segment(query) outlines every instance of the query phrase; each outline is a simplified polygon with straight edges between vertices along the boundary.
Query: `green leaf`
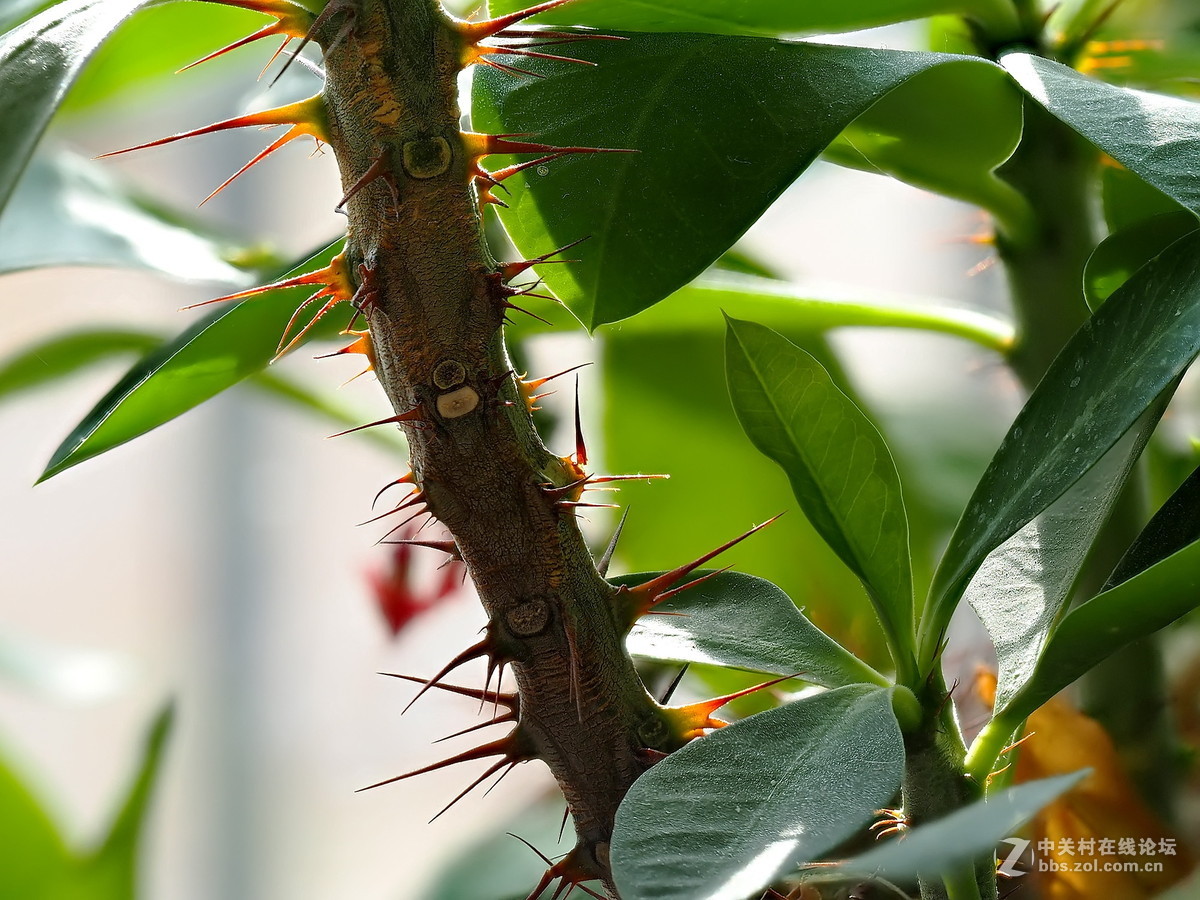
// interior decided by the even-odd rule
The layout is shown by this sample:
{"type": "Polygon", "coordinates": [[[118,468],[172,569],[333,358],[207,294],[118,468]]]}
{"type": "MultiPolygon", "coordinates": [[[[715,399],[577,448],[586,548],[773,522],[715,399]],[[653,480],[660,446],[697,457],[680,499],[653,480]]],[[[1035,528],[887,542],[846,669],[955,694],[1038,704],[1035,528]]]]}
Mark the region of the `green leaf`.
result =
{"type": "Polygon", "coordinates": [[[964,595],[991,636],[997,653],[998,677],[994,708],[1000,712],[1034,673],[1039,658],[1058,621],[1088,555],[1165,408],[1167,398],[1162,398],[1098,463],[1048,509],[1002,544],[982,565],[964,595]]]}
{"type": "Polygon", "coordinates": [[[5,5],[0,11],[0,34],[9,30],[50,4],[54,0],[5,0],[5,5]]]}
{"type": "Polygon", "coordinates": [[[1053,634],[1030,680],[1004,711],[1003,723],[1014,726],[1053,696],[1126,644],[1155,632],[1200,605],[1200,475],[1194,472],[1147,526],[1119,564],[1105,590],[1067,614],[1053,634]]]}
{"type": "Polygon", "coordinates": [[[143,4],[146,0],[65,0],[0,37],[0,122],[5,123],[0,135],[0,209],[4,208],[50,119],[88,58],[121,21],[143,4]]]}
{"type": "Polygon", "coordinates": [[[1113,86],[1081,74],[1061,64],[1024,53],[1011,53],[1002,58],[1002,64],[1033,99],[1043,105],[1049,112],[1152,185],[1194,213],[1200,215],[1200,180],[1194,176],[1200,168],[1200,104],[1158,94],[1113,86]]]}
{"type": "Polygon", "coordinates": [[[935,577],[930,606],[922,624],[924,661],[934,659],[940,635],[971,577],[993,550],[1040,514],[1094,466],[1200,351],[1200,235],[1192,234],[1176,243],[1142,269],[1100,307],[1069,341],[1026,403],[982,478],[951,538],[935,577]]]}
{"type": "Polygon", "coordinates": [[[49,384],[117,355],[144,354],[161,342],[161,337],[139,331],[108,329],[95,329],[57,335],[21,350],[0,362],[0,400],[7,399],[13,395],[49,384]]]}
{"type": "Polygon", "coordinates": [[[1184,207],[1121,165],[1112,164],[1101,166],[1100,183],[1104,218],[1110,233],[1122,231],[1145,220],[1161,215],[1182,211],[1184,207]]]}
{"type": "Polygon", "coordinates": [[[618,810],[612,846],[613,871],[623,900],[736,900],[757,895],[781,873],[800,863],[820,858],[864,826],[899,790],[905,751],[888,690],[853,685],[813,696],[751,717],[692,742],[655,765],[635,782],[618,810]]]}
{"type": "Polygon", "coordinates": [[[100,900],[135,900],[139,893],[137,889],[138,852],[154,790],[162,763],[165,747],[174,719],[173,704],[167,704],[157,715],[147,735],[141,759],[133,782],[123,804],[100,847],[83,859],[77,874],[78,886],[71,896],[93,898],[100,900]]]}
{"type": "MultiPolygon", "coordinates": [[[[137,363],[81,421],[53,455],[39,482],[143,434],[196,406],[264,368],[274,356],[289,320],[311,290],[302,287],[272,291],[228,305],[205,317],[137,363]]],[[[332,245],[286,274],[290,276],[324,267],[340,249],[340,243],[332,245]]],[[[349,315],[338,312],[326,316],[324,322],[345,326],[349,315]]],[[[294,327],[299,328],[310,319],[311,313],[304,314],[294,327]]]]}
{"type": "MultiPolygon", "coordinates": [[[[113,100],[164,82],[181,68],[217,49],[253,32],[269,22],[260,14],[211,2],[156,3],[123,24],[99,50],[63,104],[63,113],[87,112],[113,100]]],[[[253,77],[270,56],[269,39],[245,51],[227,56],[186,73],[187,83],[181,78],[178,84],[207,84],[211,90],[229,90],[219,85],[217,75],[239,70],[253,77]]]]}
{"type": "Polygon", "coordinates": [[[59,882],[70,864],[70,855],[56,824],[22,777],[4,760],[0,758],[0,873],[0,900],[36,900],[44,895],[48,886],[59,882]]]}
{"type": "Polygon", "coordinates": [[[77,265],[130,267],[145,269],[182,280],[220,282],[241,285],[247,281],[246,273],[231,265],[221,244],[210,236],[182,225],[180,217],[169,217],[131,195],[96,164],[70,153],[61,152],[33,159],[0,219],[0,273],[41,267],[77,265]]]}
{"type": "Polygon", "coordinates": [[[903,838],[890,841],[842,864],[838,869],[848,874],[872,875],[897,882],[909,882],[918,876],[934,879],[965,863],[994,855],[996,847],[1003,839],[1013,836],[1022,825],[1085,777],[1087,770],[1018,785],[967,806],[929,824],[922,825],[905,834],[903,838]]]}
{"type": "MultiPolygon", "coordinates": [[[[616,552],[620,572],[671,569],[710,550],[744,528],[782,511],[790,494],[785,474],[746,440],[728,400],[724,364],[724,327],[717,309],[685,330],[638,331],[642,316],[609,330],[601,343],[604,415],[605,459],[613,472],[669,472],[671,479],[622,484],[621,501],[631,512],[616,552]],[[704,447],[704,453],[680,452],[686,447],[704,447]]],[[[721,556],[723,563],[768,579],[805,608],[810,619],[874,665],[886,665],[886,651],[868,601],[859,581],[850,573],[802,515],[789,514],[721,556]]],[[[793,328],[788,335],[815,355],[851,390],[823,339],[793,328]]],[[[657,307],[647,317],[660,317],[657,307]]]]}
{"type": "Polygon", "coordinates": [[[951,301],[913,299],[891,294],[874,294],[857,289],[848,297],[833,296],[827,287],[825,296],[813,296],[786,284],[758,278],[736,277],[712,274],[684,287],[634,319],[621,323],[605,333],[631,334],[697,331],[711,331],[725,310],[738,318],[750,317],[777,330],[796,329],[817,333],[843,327],[868,327],[913,329],[961,337],[1003,355],[1013,347],[1013,325],[989,315],[948,305],[951,301]]]}
{"type": "MultiPolygon", "coordinates": [[[[565,9],[552,11],[536,17],[533,21],[569,25],[587,25],[609,29],[660,31],[774,34],[823,33],[849,31],[946,13],[964,15],[1006,32],[1016,26],[1012,5],[1001,0],[806,0],[692,0],[579,0],[565,9]]],[[[524,0],[491,0],[489,7],[493,15],[516,11],[530,5],[524,0]]]]}
{"type": "Polygon", "coordinates": [[[1179,210],[1142,220],[1107,237],[1093,252],[1086,265],[1084,276],[1084,293],[1089,306],[1094,310],[1133,275],[1143,265],[1177,240],[1197,229],[1197,218],[1187,210],[1179,210]]]}
{"type": "Polygon", "coordinates": [[[499,213],[517,248],[531,258],[590,234],[592,239],[577,249],[578,265],[549,267],[542,273],[551,288],[589,328],[636,314],[696,277],[725,252],[840,132],[886,93],[920,72],[939,66],[992,67],[983,60],[944,55],[772,41],[768,39],[688,34],[633,34],[628,40],[584,42],[572,45],[571,54],[599,63],[598,67],[532,62],[529,68],[555,77],[522,80],[488,70],[480,72],[473,89],[474,128],[491,133],[535,133],[544,144],[633,149],[638,153],[581,155],[544,163],[509,179],[510,208],[499,213]]]}
{"type": "Polygon", "coordinates": [[[995,169],[1009,158],[1020,140],[1023,124],[1022,95],[1001,70],[983,66],[935,68],[913,78],[890,92],[855,120],[825,151],[825,158],[844,166],[890,175],[908,183],[985,208],[994,214],[1008,230],[1020,233],[1028,230],[1029,206],[1019,192],[995,174],[995,169]]]}
{"type": "Polygon", "coordinates": [[[727,319],[726,363],[731,398],[741,424],[756,447],[785,470],[800,506],[816,529],[868,589],[888,639],[902,682],[910,673],[913,654],[913,594],[907,519],[897,469],[881,434],[859,408],[836,387],[823,367],[810,355],[772,330],[751,322],[727,319]]]}
{"type": "MultiPolygon", "coordinates": [[[[724,572],[655,606],[655,613],[678,613],[682,615],[649,615],[641,618],[626,641],[632,655],[659,660],[717,665],[780,675],[798,675],[806,681],[828,687],[865,683],[888,687],[888,681],[813,625],[782,590],[762,578],[736,572],[724,572]]],[[[631,574],[609,579],[613,584],[633,586],[662,573],[631,574]]]]}
{"type": "Polygon", "coordinates": [[[1106,590],[1121,584],[1195,541],[1200,540],[1200,468],[1196,468],[1161,507],[1123,556],[1105,584],[1106,590]]]}

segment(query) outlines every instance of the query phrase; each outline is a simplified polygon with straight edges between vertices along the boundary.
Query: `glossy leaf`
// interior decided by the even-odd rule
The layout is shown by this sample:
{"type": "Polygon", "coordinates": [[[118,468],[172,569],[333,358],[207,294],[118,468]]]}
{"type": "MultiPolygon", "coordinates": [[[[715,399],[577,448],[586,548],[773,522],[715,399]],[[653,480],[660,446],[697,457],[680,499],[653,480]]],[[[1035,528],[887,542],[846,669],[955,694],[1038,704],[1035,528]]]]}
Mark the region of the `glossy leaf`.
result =
{"type": "Polygon", "coordinates": [[[529,66],[554,78],[518,79],[499,72],[481,71],[473,87],[474,129],[492,133],[535,133],[538,140],[551,145],[626,148],[638,153],[576,155],[536,166],[505,182],[513,192],[500,216],[518,249],[530,258],[590,234],[593,238],[577,250],[578,265],[550,267],[543,274],[549,286],[589,328],[636,314],[696,277],[719,258],[845,127],[889,91],[919,73],[940,66],[991,68],[986,61],[945,55],[773,41],[767,39],[695,34],[634,34],[628,40],[574,43],[570,53],[600,64],[596,67],[553,63],[529,66]]]}
{"type": "Polygon", "coordinates": [[[1102,303],[1144,264],[1180,238],[1197,229],[1198,224],[1195,216],[1183,209],[1142,220],[1109,236],[1094,250],[1087,263],[1084,274],[1084,293],[1089,306],[1094,309],[1102,303]]]}
{"type": "MultiPolygon", "coordinates": [[[[578,0],[565,9],[552,11],[537,17],[532,21],[570,25],[578,24],[610,29],[658,31],[776,34],[823,33],[855,30],[941,14],[959,14],[986,23],[990,28],[1008,31],[1016,25],[1012,7],[1003,0],[826,0],[693,0],[578,0]]],[[[493,14],[516,11],[528,5],[524,0],[491,0],[489,6],[493,14]]]]}
{"type": "Polygon", "coordinates": [[[1092,467],[1200,352],[1200,235],[1193,234],[1176,243],[1141,270],[1103,304],[1066,345],[1024,407],[989,465],[951,538],[935,578],[931,606],[923,624],[923,658],[933,659],[940,634],[968,582],[989,554],[1048,507],[1092,467]]]}
{"type": "MultiPolygon", "coordinates": [[[[724,572],[657,605],[653,614],[642,617],[626,640],[632,655],[658,660],[717,665],[780,675],[799,675],[803,680],[831,688],[863,682],[887,687],[888,681],[813,625],[783,591],[765,579],[737,572],[724,572]]],[[[609,579],[616,585],[634,586],[662,573],[641,573],[609,579]]]]}
{"type": "Polygon", "coordinates": [[[0,122],[5,123],[0,133],[0,209],[4,208],[49,121],[88,58],[121,21],[143,4],[146,0],[65,0],[0,37],[0,122]]]}
{"type": "Polygon", "coordinates": [[[1106,582],[1105,590],[1119,585],[1195,541],[1200,540],[1200,468],[1196,468],[1155,514],[1123,556],[1106,582]]]}
{"type": "Polygon", "coordinates": [[[1043,513],[1002,544],[982,565],[964,595],[993,639],[997,656],[998,680],[994,708],[1001,711],[1035,671],[1040,656],[1068,600],[1085,561],[1165,407],[1165,400],[1160,400],[1099,462],[1043,513]]]}
{"type": "Polygon", "coordinates": [[[1102,166],[1100,174],[1101,197],[1104,216],[1110,234],[1125,230],[1148,219],[1185,210],[1182,206],[1134,173],[1113,161],[1102,166]]]}
{"type": "Polygon", "coordinates": [[[904,761],[903,741],[892,711],[890,690],[853,685],[813,696],[745,719],[690,743],[658,763],[636,781],[618,810],[612,846],[613,870],[623,900],[738,900],[757,895],[776,877],[801,862],[818,859],[864,826],[890,801],[900,787],[904,761]]]}
{"type": "Polygon", "coordinates": [[[911,830],[900,839],[890,841],[842,864],[839,868],[847,874],[873,875],[897,882],[911,881],[918,876],[934,879],[958,866],[993,854],[1001,841],[1016,834],[1021,826],[1086,776],[1086,770],[1014,786],[953,812],[938,820],[911,830]]]}
{"type": "Polygon", "coordinates": [[[1200,104],[1163,95],[1114,86],[1086,76],[1055,62],[1020,52],[1004,56],[1002,63],[1029,95],[1067,125],[1156,188],[1200,216],[1200,183],[1194,175],[1200,167],[1200,104]]]}
{"type": "Polygon", "coordinates": [[[56,381],[117,355],[146,353],[162,341],[159,336],[139,331],[108,329],[96,329],[57,335],[21,350],[0,362],[0,400],[56,381]]]}
{"type": "Polygon", "coordinates": [[[800,506],[821,535],[868,589],[900,670],[905,674],[913,653],[913,594],[907,519],[896,466],[879,431],[853,402],[835,386],[828,374],[813,357],[777,333],[754,323],[728,318],[726,364],[731,397],[740,422],[755,446],[784,469],[800,506]]]}
{"type": "Polygon", "coordinates": [[[0,273],[49,266],[113,266],[145,269],[182,280],[246,284],[247,274],[229,263],[221,243],[164,215],[127,192],[97,164],[66,152],[34,157],[0,219],[0,273]]]}
{"type": "MultiPolygon", "coordinates": [[[[158,427],[265,367],[274,356],[288,322],[300,303],[312,292],[307,287],[273,291],[219,308],[137,363],[88,414],[57,449],[39,480],[43,480],[158,427]]],[[[337,253],[340,245],[333,245],[288,273],[296,274],[321,268],[337,253]]],[[[338,309],[323,320],[343,327],[351,313],[338,309]]]]}
{"type": "Polygon", "coordinates": [[[985,66],[933,68],[889,92],[849,126],[826,150],[825,158],[844,166],[890,175],[908,183],[979,206],[992,212],[1009,230],[1020,232],[1028,230],[1029,206],[1020,193],[995,174],[995,168],[1007,160],[1018,145],[1023,128],[1022,94],[1002,71],[985,66]]]}

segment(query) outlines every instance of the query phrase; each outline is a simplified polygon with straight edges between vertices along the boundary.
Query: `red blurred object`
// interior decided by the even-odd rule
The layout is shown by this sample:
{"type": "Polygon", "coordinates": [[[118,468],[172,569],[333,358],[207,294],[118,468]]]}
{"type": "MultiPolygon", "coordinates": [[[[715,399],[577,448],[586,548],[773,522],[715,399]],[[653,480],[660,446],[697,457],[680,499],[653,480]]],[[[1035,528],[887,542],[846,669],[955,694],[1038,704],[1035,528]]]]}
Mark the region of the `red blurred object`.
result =
{"type": "MultiPolygon", "coordinates": [[[[448,599],[460,586],[465,576],[465,564],[457,558],[451,558],[434,574],[413,565],[416,545],[396,542],[388,564],[383,570],[369,571],[367,575],[377,605],[394,637],[399,635],[414,619],[448,599]]],[[[411,536],[402,532],[403,539],[411,536]]]]}

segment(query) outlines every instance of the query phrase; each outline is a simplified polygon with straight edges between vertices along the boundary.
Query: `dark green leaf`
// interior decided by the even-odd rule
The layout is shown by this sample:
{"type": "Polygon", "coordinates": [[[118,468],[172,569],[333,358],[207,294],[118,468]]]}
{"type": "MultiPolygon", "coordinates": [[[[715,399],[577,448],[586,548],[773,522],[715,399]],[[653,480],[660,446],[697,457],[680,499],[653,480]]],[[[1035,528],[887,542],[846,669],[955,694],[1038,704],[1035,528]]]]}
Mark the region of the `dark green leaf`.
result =
{"type": "MultiPolygon", "coordinates": [[[[626,640],[631,654],[651,659],[716,665],[781,675],[797,675],[807,681],[829,687],[866,683],[886,686],[888,681],[813,625],[782,590],[762,578],[735,572],[728,572],[712,577],[655,607],[655,612],[679,613],[683,615],[651,615],[642,617],[626,640]]],[[[633,586],[661,573],[643,573],[610,579],[615,584],[633,586]]]]}
{"type": "Polygon", "coordinates": [[[1081,780],[1088,772],[1083,771],[1030,782],[1010,788],[958,810],[932,823],[920,826],[905,834],[902,839],[889,842],[842,864],[839,868],[850,874],[873,875],[897,882],[908,882],[919,876],[934,879],[963,864],[993,855],[1000,841],[1014,835],[1022,825],[1081,780]]]}
{"type": "Polygon", "coordinates": [[[1200,234],[1183,238],[1142,269],[1104,303],[1067,344],[1023,408],[981,480],[950,541],[935,578],[930,610],[923,623],[923,658],[933,659],[940,634],[969,580],[989,554],[1058,499],[1096,463],[1200,352],[1200,234]]]}
{"type": "Polygon", "coordinates": [[[1093,252],[1086,265],[1084,276],[1085,297],[1090,307],[1095,309],[1132,276],[1134,272],[1177,240],[1198,228],[1196,217],[1185,210],[1181,209],[1140,221],[1107,237],[1093,252]]]}
{"type": "Polygon", "coordinates": [[[601,41],[573,44],[571,52],[600,66],[530,65],[555,77],[523,80],[486,69],[473,89],[474,128],[491,133],[536,133],[545,144],[634,149],[638,153],[580,155],[538,165],[506,182],[512,189],[511,208],[499,213],[516,246],[530,258],[590,234],[593,239],[576,250],[580,264],[545,269],[547,283],[589,328],[634,315],[694,278],[725,252],[842,129],[889,91],[916,74],[938,66],[990,67],[990,62],[943,55],[692,34],[639,34],[621,42],[601,41]]]}
{"type": "Polygon", "coordinates": [[[834,384],[828,374],[813,357],[778,334],[756,323],[728,319],[726,362],[730,391],[739,420],[757,448],[785,469],[797,499],[809,520],[844,562],[862,579],[871,595],[901,673],[908,676],[913,654],[913,594],[907,522],[897,469],[884,440],[870,420],[834,384]]]}
{"type": "Polygon", "coordinates": [[[138,331],[107,329],[97,329],[58,335],[26,348],[0,362],[0,399],[6,399],[12,395],[48,384],[73,374],[93,364],[107,360],[117,355],[146,353],[161,342],[161,337],[138,331]]]}
{"type": "MultiPolygon", "coordinates": [[[[138,362],[86,416],[55,452],[40,481],[152,430],[266,367],[274,355],[290,318],[312,289],[303,287],[272,291],[228,305],[207,316],[138,362]]],[[[341,247],[336,244],[292,270],[293,275],[325,266],[341,247]]],[[[324,320],[344,327],[351,314],[334,311],[324,320]]],[[[293,328],[309,320],[307,312],[293,328]]]]}
{"type": "Polygon", "coordinates": [[[612,847],[613,870],[623,900],[738,900],[759,894],[772,880],[798,863],[818,859],[864,826],[899,791],[904,765],[903,741],[892,711],[890,690],[854,686],[823,693],[759,714],[698,739],[664,759],[637,780],[619,808],[612,847]]]}
{"type": "Polygon", "coordinates": [[[1027,93],[1059,119],[1155,187],[1196,214],[1200,214],[1200,180],[1194,176],[1200,168],[1200,104],[1162,95],[1113,86],[1083,75],[1059,63],[1023,53],[1007,54],[1001,62],[1027,93]]]}
{"type": "Polygon", "coordinates": [[[181,225],[180,220],[167,218],[138,200],[104,172],[103,167],[69,153],[58,153],[34,158],[0,218],[0,273],[38,267],[80,265],[134,267],[157,272],[177,279],[245,284],[247,275],[228,262],[223,247],[209,236],[181,225]]]}
{"type": "Polygon", "coordinates": [[[1179,488],[1162,506],[1122,557],[1105,585],[1106,590],[1124,582],[1192,543],[1200,539],[1200,467],[1193,471],[1179,488]]]}
{"type": "Polygon", "coordinates": [[[121,21],[143,4],[146,0],[65,0],[0,37],[0,122],[4,123],[0,136],[0,209],[4,208],[50,119],[88,58],[121,21]]]}
{"type": "MultiPolygon", "coordinates": [[[[777,34],[820,33],[847,31],[941,14],[958,14],[979,20],[991,28],[1007,32],[1016,26],[1013,8],[1002,0],[807,0],[692,0],[579,0],[566,8],[541,15],[532,21],[571,25],[579,24],[611,29],[659,31],[777,34]]],[[[530,5],[526,0],[492,0],[489,5],[493,14],[512,12],[530,5]]]]}
{"type": "Polygon", "coordinates": [[[891,91],[854,121],[826,151],[826,158],[853,168],[890,175],[911,184],[982,207],[993,213],[1008,230],[1020,233],[1028,230],[1029,206],[1020,193],[996,175],[994,169],[1009,158],[1021,138],[1023,117],[1021,93],[1001,70],[983,66],[935,68],[913,78],[891,91]]]}

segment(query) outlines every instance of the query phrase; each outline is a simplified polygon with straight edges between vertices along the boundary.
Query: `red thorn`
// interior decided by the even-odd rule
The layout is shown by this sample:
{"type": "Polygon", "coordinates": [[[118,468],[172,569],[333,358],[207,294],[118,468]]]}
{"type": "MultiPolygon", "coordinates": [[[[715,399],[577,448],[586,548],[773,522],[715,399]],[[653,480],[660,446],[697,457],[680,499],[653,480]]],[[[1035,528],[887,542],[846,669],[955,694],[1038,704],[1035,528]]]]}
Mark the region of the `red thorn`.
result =
{"type": "Polygon", "coordinates": [[[420,406],[418,406],[409,411],[379,420],[338,433],[330,436],[330,438],[334,438],[342,436],[369,428],[387,424],[394,424],[404,422],[414,422],[423,421],[425,416],[420,406]]]}
{"type": "Polygon", "coordinates": [[[576,463],[580,466],[586,465],[588,460],[586,447],[582,431],[580,409],[579,380],[577,375],[575,384],[574,424],[575,430],[575,444],[576,450],[575,455],[576,463]]]}
{"type": "Polygon", "coordinates": [[[554,324],[548,320],[510,302],[506,300],[502,300],[500,305],[506,309],[510,309],[527,315],[550,326],[554,324]]]}
{"type": "Polygon", "coordinates": [[[424,685],[407,705],[402,712],[407,712],[430,688],[439,686],[440,682],[448,673],[470,661],[479,658],[486,657],[490,658],[492,654],[492,644],[490,636],[463,651],[449,662],[430,679],[424,685]]]}
{"type": "Polygon", "coordinates": [[[182,310],[190,310],[216,303],[247,298],[261,294],[269,291],[309,285],[328,285],[337,277],[332,263],[331,266],[295,277],[263,286],[256,287],[183,307],[182,310]]]}
{"type": "Polygon", "coordinates": [[[426,687],[432,687],[447,692],[477,700],[493,697],[497,703],[512,711],[516,710],[519,701],[517,695],[489,693],[476,688],[439,683],[434,679],[426,679],[414,676],[397,673],[390,673],[382,672],[381,675],[396,678],[426,687]]]}
{"type": "Polygon", "coordinates": [[[654,598],[675,585],[683,578],[707,562],[776,521],[782,513],[754,527],[710,552],[682,566],[635,587],[621,589],[650,598],[654,598]]]}
{"type": "Polygon", "coordinates": [[[456,543],[450,540],[444,541],[426,541],[410,539],[388,542],[392,544],[403,544],[424,547],[430,549],[438,550],[447,554],[454,560],[462,561],[462,557],[456,543]]]}
{"type": "Polygon", "coordinates": [[[598,573],[602,576],[606,575],[611,562],[624,527],[629,514],[629,509],[626,509],[621,518],[597,566],[598,573]]]}
{"type": "Polygon", "coordinates": [[[470,59],[468,64],[482,62],[488,55],[513,55],[593,66],[598,66],[597,62],[556,54],[552,54],[526,49],[531,46],[539,46],[536,44],[527,44],[523,45],[507,45],[501,46],[479,45],[472,48],[469,53],[470,59]]]}
{"type": "MultiPolygon", "coordinates": [[[[327,354],[318,355],[315,359],[325,359],[343,355],[354,354],[366,356],[370,361],[374,355],[370,337],[368,332],[357,333],[350,332],[356,335],[356,339],[350,344],[342,348],[327,354]]],[[[373,361],[366,371],[372,371],[374,367],[373,361]]]]}
{"type": "Polygon", "coordinates": [[[552,251],[532,259],[506,263],[501,265],[500,270],[503,281],[507,282],[535,266],[549,263],[556,264],[578,262],[577,260],[553,260],[549,258],[571,249],[588,240],[592,236],[588,235],[552,251]]]}
{"type": "Polygon", "coordinates": [[[250,160],[203,199],[199,205],[202,206],[219,194],[235,180],[243,174],[273,153],[292,141],[306,135],[311,135],[311,131],[305,126],[293,125],[284,135],[273,142],[250,160]]]}
{"type": "MultiPolygon", "coordinates": [[[[388,511],[358,524],[360,527],[369,524],[373,523],[412,507],[426,502],[425,497],[422,491],[418,489],[415,491],[399,505],[388,511]]],[[[397,541],[398,544],[402,542],[397,541]]]]}
{"type": "Polygon", "coordinates": [[[537,900],[549,886],[559,879],[561,883],[552,896],[551,900],[557,900],[565,890],[568,894],[576,888],[580,889],[597,900],[606,900],[603,896],[586,887],[583,882],[596,880],[597,876],[585,869],[577,860],[578,847],[572,850],[567,856],[555,863],[525,840],[510,832],[509,835],[521,841],[549,866],[534,889],[525,900],[537,900]]]}
{"type": "Polygon", "coordinates": [[[339,12],[348,12],[348,17],[346,22],[328,47],[324,48],[324,52],[328,54],[345,38],[353,26],[357,11],[356,7],[346,0],[328,0],[320,14],[313,19],[309,28],[303,37],[299,46],[276,75],[270,84],[271,88],[277,83],[292,63],[312,40],[319,29],[323,24],[339,12]]]}
{"type": "Polygon", "coordinates": [[[566,825],[571,813],[571,808],[568,803],[565,807],[559,834],[558,837],[558,841],[561,842],[564,834],[566,825]]]}
{"type": "Polygon", "coordinates": [[[455,21],[456,26],[468,44],[473,44],[499,34],[509,27],[537,14],[549,11],[572,1],[570,0],[549,0],[537,5],[502,16],[479,22],[455,21]]]}
{"type": "Polygon", "coordinates": [[[369,790],[461,763],[483,759],[493,756],[503,756],[511,758],[516,748],[515,732],[506,737],[463,752],[419,769],[358,789],[358,792],[369,790]]]}
{"type": "MultiPolygon", "coordinates": [[[[506,759],[502,759],[491,766],[428,821],[428,825],[439,818],[489,777],[507,766],[507,768],[497,781],[496,784],[519,763],[506,759]]],[[[486,793],[490,793],[490,787],[486,793]]]]}
{"type": "Polygon", "coordinates": [[[652,605],[656,605],[678,594],[691,589],[708,580],[729,571],[733,567],[730,565],[707,573],[684,584],[661,593],[654,597],[652,605]]]}
{"type": "Polygon", "coordinates": [[[620,508],[619,504],[608,504],[578,501],[556,501],[555,505],[559,507],[568,508],[604,508],[615,509],[620,508]]]}
{"type": "Polygon", "coordinates": [[[395,210],[399,211],[400,203],[398,186],[394,177],[389,169],[389,163],[386,150],[381,149],[363,175],[349,187],[335,208],[337,212],[342,211],[348,202],[363,189],[370,184],[377,180],[382,179],[390,192],[395,210]]]}
{"type": "Polygon", "coordinates": [[[642,761],[646,768],[649,768],[666,757],[670,754],[649,747],[641,748],[635,751],[635,755],[642,761]]]}
{"type": "Polygon", "coordinates": [[[457,738],[487,728],[506,723],[516,722],[518,719],[517,713],[506,712],[487,721],[473,725],[433,741],[434,744],[440,743],[457,738]]]}
{"type": "Polygon", "coordinates": [[[271,58],[272,62],[292,38],[292,35],[278,23],[269,24],[247,36],[231,43],[177,70],[176,74],[180,74],[188,70],[217,58],[227,53],[264,38],[285,33],[286,39],[282,48],[271,58]]]}
{"type": "Polygon", "coordinates": [[[385,485],[375,496],[370,507],[373,509],[378,501],[384,493],[393,487],[403,484],[415,485],[416,481],[414,472],[410,471],[409,473],[385,485]]]}

